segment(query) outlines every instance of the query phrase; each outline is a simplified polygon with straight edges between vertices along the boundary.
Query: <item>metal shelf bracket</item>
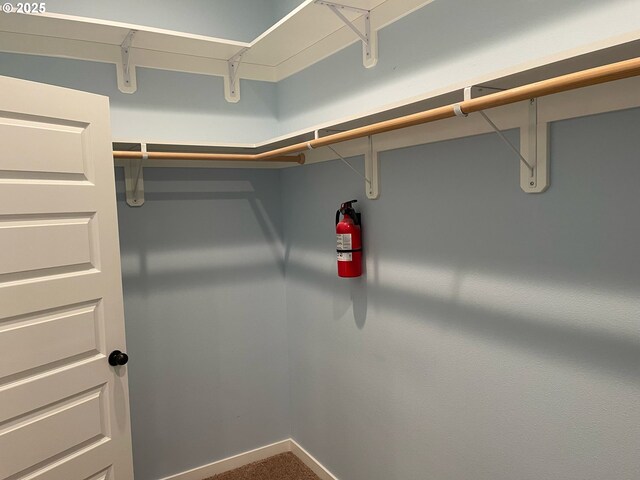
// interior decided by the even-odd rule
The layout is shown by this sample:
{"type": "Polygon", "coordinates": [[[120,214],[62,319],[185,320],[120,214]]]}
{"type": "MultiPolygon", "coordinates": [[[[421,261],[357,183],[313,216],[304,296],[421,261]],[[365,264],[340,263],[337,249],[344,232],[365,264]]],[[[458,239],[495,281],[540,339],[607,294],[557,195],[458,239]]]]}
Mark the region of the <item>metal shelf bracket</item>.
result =
{"type": "Polygon", "coordinates": [[[119,90],[124,93],[134,93],[137,89],[136,72],[136,68],[132,61],[132,45],[136,30],[130,30],[121,44],[121,62],[117,66],[117,77],[119,90]]]}
{"type": "Polygon", "coordinates": [[[365,180],[365,189],[367,198],[372,200],[379,198],[379,167],[378,152],[374,149],[372,136],[368,136],[368,141],[367,148],[364,153],[365,173],[363,174],[355,168],[339,153],[330,145],[326,145],[344,164],[359,176],[365,180]]]}
{"type": "Polygon", "coordinates": [[[233,56],[227,61],[228,67],[228,74],[224,78],[225,99],[229,102],[236,103],[240,100],[240,79],[238,75],[238,70],[243,56],[249,48],[244,48],[233,56]]]}
{"type": "Polygon", "coordinates": [[[521,128],[520,134],[521,142],[520,149],[527,152],[527,157],[533,160],[533,172],[521,164],[520,173],[520,182],[522,190],[528,193],[541,193],[547,190],[550,184],[549,153],[549,122],[538,122],[538,99],[531,99],[528,108],[528,123],[526,128],[521,128]]]}
{"type": "Polygon", "coordinates": [[[352,30],[362,40],[363,56],[363,65],[367,68],[374,67],[377,63],[378,58],[377,39],[377,32],[371,30],[371,10],[351,6],[323,0],[315,0],[315,4],[327,6],[332,12],[342,20],[344,24],[352,30]],[[364,18],[364,33],[357,26],[341,12],[345,10],[362,14],[364,18]]]}
{"type": "Polygon", "coordinates": [[[145,203],[144,190],[143,162],[148,159],[147,146],[145,143],[141,143],[142,154],[142,158],[127,160],[125,164],[125,189],[126,203],[132,207],[140,207],[145,203]]]}
{"type": "Polygon", "coordinates": [[[378,153],[375,149],[373,143],[373,137],[369,136],[368,139],[368,147],[365,153],[365,185],[367,198],[372,200],[374,199],[378,199],[380,195],[380,177],[378,153]]]}
{"type": "MultiPolygon", "coordinates": [[[[482,111],[478,112],[484,120],[495,132],[499,137],[520,159],[520,185],[522,190],[527,193],[541,193],[549,188],[549,167],[548,136],[549,126],[547,122],[538,122],[537,105],[538,100],[534,98],[529,100],[527,111],[528,118],[525,126],[520,128],[520,148],[518,148],[509,141],[493,121],[482,111]],[[526,156],[521,153],[526,151],[526,156]]],[[[475,97],[493,93],[502,89],[484,86],[473,86],[464,88],[464,101],[475,97]]],[[[459,105],[455,105],[454,110],[457,116],[465,117],[469,115],[464,113],[459,105]]]]}

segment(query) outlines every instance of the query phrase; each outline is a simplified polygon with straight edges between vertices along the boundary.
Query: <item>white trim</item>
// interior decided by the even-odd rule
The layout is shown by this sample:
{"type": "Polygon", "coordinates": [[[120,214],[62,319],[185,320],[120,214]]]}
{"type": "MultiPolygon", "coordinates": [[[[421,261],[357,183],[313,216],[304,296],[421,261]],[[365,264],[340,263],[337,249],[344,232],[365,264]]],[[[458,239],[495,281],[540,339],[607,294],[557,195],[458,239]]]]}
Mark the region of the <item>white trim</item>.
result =
{"type": "Polygon", "coordinates": [[[252,47],[265,38],[274,31],[276,30],[286,23],[315,0],[304,0],[301,4],[282,18],[276,23],[270,27],[257,37],[250,43],[251,48],[252,47]]]}
{"type": "Polygon", "coordinates": [[[249,46],[254,42],[250,43],[197,34],[153,27],[101,19],[97,18],[47,12],[40,14],[31,14],[34,16],[46,17],[54,19],[67,20],[78,22],[93,24],[97,26],[115,27],[118,28],[140,30],[161,35],[180,37],[187,39],[213,43],[222,43],[244,48],[249,46]]]}
{"type": "Polygon", "coordinates": [[[337,480],[339,479],[335,476],[315,458],[294,440],[290,438],[290,451],[295,455],[308,467],[322,480],[337,480]]]}
{"type": "Polygon", "coordinates": [[[291,451],[291,439],[286,439],[281,441],[249,451],[199,467],[161,479],[162,480],[201,480],[208,477],[241,467],[250,463],[262,460],[275,455],[291,451]]]}
{"type": "Polygon", "coordinates": [[[339,480],[335,476],[294,440],[290,438],[272,444],[249,451],[196,468],[161,479],[162,480],[201,480],[205,478],[232,470],[254,462],[262,460],[275,455],[287,452],[291,452],[295,455],[322,480],[339,480]]]}

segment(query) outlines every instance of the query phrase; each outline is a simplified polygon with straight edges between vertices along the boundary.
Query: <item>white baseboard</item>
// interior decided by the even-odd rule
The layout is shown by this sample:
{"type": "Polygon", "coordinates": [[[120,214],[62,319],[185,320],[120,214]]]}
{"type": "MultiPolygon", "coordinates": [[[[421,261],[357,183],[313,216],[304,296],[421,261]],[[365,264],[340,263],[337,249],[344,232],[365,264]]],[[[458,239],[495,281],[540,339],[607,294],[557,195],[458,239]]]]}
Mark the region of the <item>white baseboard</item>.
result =
{"type": "Polygon", "coordinates": [[[288,439],[249,451],[196,468],[161,479],[162,480],[202,480],[211,476],[225,472],[281,453],[291,452],[295,455],[322,480],[337,480],[337,478],[333,475],[311,455],[296,442],[292,439],[288,439]]]}
{"type": "Polygon", "coordinates": [[[164,480],[202,480],[211,476],[225,472],[248,464],[257,461],[262,460],[271,456],[286,452],[291,451],[290,443],[290,439],[286,439],[281,441],[249,451],[196,468],[161,479],[164,480]]]}
{"type": "Polygon", "coordinates": [[[333,474],[293,439],[289,439],[290,445],[290,451],[295,455],[308,467],[322,480],[339,480],[333,474]]]}

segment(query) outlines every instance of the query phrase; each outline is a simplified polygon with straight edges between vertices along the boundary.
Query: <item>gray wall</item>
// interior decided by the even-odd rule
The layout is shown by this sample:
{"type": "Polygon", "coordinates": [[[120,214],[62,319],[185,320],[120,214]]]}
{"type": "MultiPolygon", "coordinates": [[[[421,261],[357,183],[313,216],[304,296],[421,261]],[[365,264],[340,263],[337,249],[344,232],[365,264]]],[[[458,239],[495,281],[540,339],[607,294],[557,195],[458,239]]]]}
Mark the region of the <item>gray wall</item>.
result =
{"type": "Polygon", "coordinates": [[[301,4],[303,3],[303,0],[272,0],[273,2],[274,17],[279,20],[287,15],[301,4]]]}
{"type": "Polygon", "coordinates": [[[465,0],[436,0],[380,30],[378,34],[379,59],[375,68],[363,69],[361,44],[356,43],[277,83],[279,127],[282,134],[314,126],[320,123],[362,114],[436,91],[446,92],[483,82],[515,67],[526,71],[533,63],[548,64],[557,55],[575,56],[583,47],[597,45],[608,39],[617,38],[617,43],[626,34],[637,31],[637,14],[640,9],[640,0],[534,0],[495,0],[480,2],[465,0]]]}
{"type": "Polygon", "coordinates": [[[362,181],[337,161],[278,171],[147,169],[145,173],[146,204],[138,210],[124,205],[121,174],[118,169],[119,213],[124,282],[136,480],[154,480],[292,436],[343,480],[434,479],[469,480],[559,480],[636,480],[640,471],[640,272],[637,259],[640,160],[639,109],[555,123],[552,127],[552,189],[541,195],[526,195],[519,190],[517,159],[491,134],[382,153],[383,195],[378,201],[364,201],[362,181]],[[339,201],[359,197],[365,221],[366,276],[356,281],[336,278],[333,214],[339,201]]]}
{"type": "Polygon", "coordinates": [[[118,206],[124,287],[127,345],[131,360],[129,368],[132,427],[136,480],[154,480],[289,437],[289,394],[281,230],[280,174],[276,171],[262,170],[150,169],[145,170],[145,205],[141,208],[131,208],[124,203],[122,169],[117,169],[118,206]]]}
{"type": "Polygon", "coordinates": [[[288,320],[293,437],[343,480],[543,480],[637,480],[640,476],[640,276],[638,253],[640,242],[640,162],[639,109],[555,123],[552,127],[552,187],[543,195],[525,195],[518,187],[518,162],[493,134],[393,151],[381,155],[383,194],[378,201],[363,201],[363,181],[337,161],[283,171],[286,259],[286,304],[288,320]],[[354,280],[336,278],[333,214],[340,200],[361,199],[367,276],[354,280]]]}

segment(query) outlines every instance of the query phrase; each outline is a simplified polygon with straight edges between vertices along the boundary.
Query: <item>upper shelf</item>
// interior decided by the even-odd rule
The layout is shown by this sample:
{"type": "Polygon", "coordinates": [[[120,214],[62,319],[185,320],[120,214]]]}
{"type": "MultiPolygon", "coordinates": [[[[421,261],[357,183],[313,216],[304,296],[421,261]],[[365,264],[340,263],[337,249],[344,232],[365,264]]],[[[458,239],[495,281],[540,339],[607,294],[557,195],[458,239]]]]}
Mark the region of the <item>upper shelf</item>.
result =
{"type": "Polygon", "coordinates": [[[137,31],[133,48],[160,51],[171,53],[225,59],[235,54],[243,48],[250,47],[249,43],[240,42],[172,31],[124,23],[50,13],[42,14],[10,14],[0,15],[0,31],[4,33],[12,33],[32,37],[40,37],[78,41],[109,45],[120,47],[128,33],[132,30],[137,31]]]}
{"type": "MultiPolygon", "coordinates": [[[[356,34],[350,31],[345,25],[326,5],[318,4],[312,0],[308,0],[252,42],[250,50],[246,54],[244,60],[248,62],[273,67],[277,67],[290,59],[332,36],[341,29],[345,29],[351,41],[358,40],[356,34]]],[[[384,3],[404,3],[405,9],[409,2],[399,2],[395,0],[336,0],[335,3],[341,3],[354,8],[373,11],[384,3]]],[[[351,22],[356,22],[364,14],[348,9],[340,9],[341,13],[351,22]]],[[[402,14],[408,13],[404,10],[402,14]]]]}
{"type": "MultiPolygon", "coordinates": [[[[135,92],[135,67],[137,66],[211,75],[225,76],[225,83],[234,82],[232,77],[274,82],[281,80],[360,40],[358,34],[327,6],[314,0],[306,0],[297,8],[253,41],[248,43],[130,24],[51,13],[37,14],[0,14],[0,51],[61,57],[117,64],[121,91],[135,92]],[[242,61],[235,74],[230,70],[229,60],[242,53],[242,61]],[[127,68],[126,60],[134,78],[131,85],[125,86],[122,77],[127,68]],[[123,47],[131,31],[135,32],[125,58],[123,47]]],[[[370,27],[373,38],[378,29],[429,3],[434,0],[336,0],[335,3],[370,11],[370,27]]],[[[340,11],[356,29],[364,32],[364,13],[341,7],[340,11]]]]}

